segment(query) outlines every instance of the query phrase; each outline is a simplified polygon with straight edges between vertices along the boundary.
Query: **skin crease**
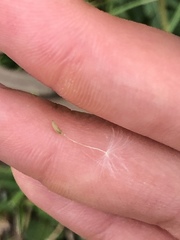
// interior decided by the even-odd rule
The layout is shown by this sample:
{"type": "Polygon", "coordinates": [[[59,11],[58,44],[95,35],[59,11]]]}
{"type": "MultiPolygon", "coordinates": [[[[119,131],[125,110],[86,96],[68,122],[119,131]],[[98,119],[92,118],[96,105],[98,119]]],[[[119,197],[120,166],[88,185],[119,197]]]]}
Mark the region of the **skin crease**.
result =
{"type": "Polygon", "coordinates": [[[180,189],[179,132],[179,80],[180,41],[178,37],[138,24],[112,17],[91,7],[82,1],[58,1],[40,0],[36,2],[29,0],[23,1],[1,0],[0,7],[0,49],[11,57],[30,73],[67,99],[94,115],[71,112],[64,108],[21,92],[0,88],[0,159],[14,168],[14,175],[23,192],[36,204],[63,224],[89,240],[103,239],[130,239],[167,240],[180,239],[180,189]],[[59,135],[52,127],[53,119],[64,133],[59,135]]]}

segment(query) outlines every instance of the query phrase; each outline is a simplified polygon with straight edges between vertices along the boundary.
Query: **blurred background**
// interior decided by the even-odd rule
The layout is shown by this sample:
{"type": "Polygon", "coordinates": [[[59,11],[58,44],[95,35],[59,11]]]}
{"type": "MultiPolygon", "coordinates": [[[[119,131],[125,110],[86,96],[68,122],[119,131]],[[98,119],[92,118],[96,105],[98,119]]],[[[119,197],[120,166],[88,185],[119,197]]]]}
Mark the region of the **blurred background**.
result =
{"type": "MultiPolygon", "coordinates": [[[[0,240],[34,240],[32,239],[41,240],[82,240],[82,238],[61,225],[31,203],[19,189],[14,180],[9,167],[0,162],[0,240]]],[[[115,16],[146,24],[180,36],[180,0],[99,0],[89,0],[88,2],[98,8],[115,16]]],[[[0,52],[0,82],[12,88],[19,89],[67,106],[76,109],[74,106],[66,102],[50,89],[38,82],[31,76],[30,76],[6,55],[0,52]]]]}

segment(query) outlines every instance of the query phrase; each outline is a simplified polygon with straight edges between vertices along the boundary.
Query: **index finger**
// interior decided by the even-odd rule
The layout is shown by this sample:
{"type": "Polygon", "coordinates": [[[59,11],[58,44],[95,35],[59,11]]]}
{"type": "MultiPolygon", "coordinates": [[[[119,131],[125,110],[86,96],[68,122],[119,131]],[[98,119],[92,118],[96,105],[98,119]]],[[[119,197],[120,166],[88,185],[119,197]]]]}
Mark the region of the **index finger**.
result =
{"type": "Polygon", "coordinates": [[[180,144],[179,140],[180,132],[179,122],[180,116],[179,101],[180,103],[179,85],[180,41],[178,37],[138,24],[113,17],[94,8],[80,0],[69,0],[65,2],[60,1],[40,0],[35,2],[31,0],[21,1],[1,0],[0,7],[0,27],[1,31],[0,48],[19,63],[26,70],[38,79],[54,89],[59,94],[79,107],[130,130],[143,135],[180,150],[180,144]]]}

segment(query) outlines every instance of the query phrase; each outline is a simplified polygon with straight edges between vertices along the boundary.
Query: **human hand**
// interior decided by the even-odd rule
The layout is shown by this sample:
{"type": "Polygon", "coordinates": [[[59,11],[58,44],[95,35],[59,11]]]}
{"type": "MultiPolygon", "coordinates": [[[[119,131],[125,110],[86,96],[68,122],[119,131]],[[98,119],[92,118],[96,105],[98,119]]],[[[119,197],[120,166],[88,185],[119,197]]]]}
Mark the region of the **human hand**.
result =
{"type": "Polygon", "coordinates": [[[0,88],[0,159],[14,168],[14,175],[23,192],[37,205],[63,224],[87,239],[102,239],[165,240],[180,239],[180,153],[180,143],[179,139],[180,133],[179,121],[180,117],[179,71],[180,53],[180,42],[179,38],[145,26],[112,17],[105,13],[99,11],[79,0],[54,1],[46,0],[32,1],[28,0],[24,1],[1,0],[0,7],[0,49],[14,59],[25,69],[42,82],[51,87],[63,97],[94,115],[90,115],[83,113],[76,113],[33,96],[20,92],[4,88],[0,88]],[[52,126],[53,119],[62,132],[58,134],[52,126]]]}

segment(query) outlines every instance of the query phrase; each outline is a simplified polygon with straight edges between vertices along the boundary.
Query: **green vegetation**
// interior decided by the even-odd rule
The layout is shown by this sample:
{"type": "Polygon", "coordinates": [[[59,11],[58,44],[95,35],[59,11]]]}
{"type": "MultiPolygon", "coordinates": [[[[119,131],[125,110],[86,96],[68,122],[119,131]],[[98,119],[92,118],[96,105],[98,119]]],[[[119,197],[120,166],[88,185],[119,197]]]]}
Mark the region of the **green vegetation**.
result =
{"type": "MultiPolygon", "coordinates": [[[[41,240],[56,240],[70,240],[69,236],[71,235],[71,239],[80,240],[81,238],[69,231],[35,206],[27,199],[19,189],[14,180],[9,167],[2,164],[0,166],[0,234],[2,229],[2,222],[6,224],[6,229],[0,239],[5,240],[30,240],[34,239],[41,240]],[[11,226],[7,226],[8,222],[11,226]]],[[[180,4],[179,0],[95,0],[89,0],[90,3],[102,10],[108,12],[113,15],[145,24],[168,31],[180,36],[180,4]]],[[[16,69],[20,67],[4,54],[0,54],[0,65],[12,69],[16,69]]]]}
{"type": "Polygon", "coordinates": [[[128,0],[101,0],[97,1],[91,0],[90,2],[94,5],[105,11],[110,13],[112,15],[120,17],[134,21],[142,23],[161,29],[165,31],[171,32],[177,35],[180,35],[180,4],[179,0],[137,0],[131,1],[133,0],[126,1],[128,0]]]}
{"type": "Polygon", "coordinates": [[[0,234],[4,227],[4,234],[0,235],[0,239],[5,240],[30,240],[34,239],[41,240],[69,240],[68,236],[75,237],[70,239],[79,240],[82,239],[77,236],[69,230],[62,226],[49,216],[30,202],[19,189],[13,178],[10,168],[5,165],[1,164],[0,167],[0,234]]]}

